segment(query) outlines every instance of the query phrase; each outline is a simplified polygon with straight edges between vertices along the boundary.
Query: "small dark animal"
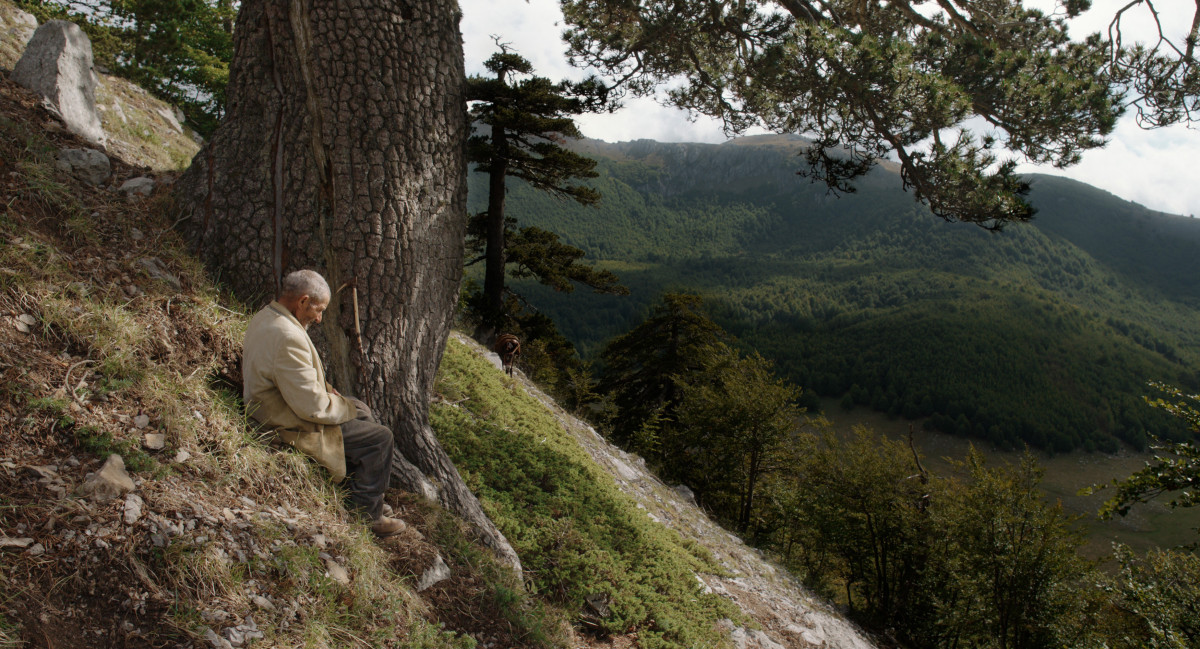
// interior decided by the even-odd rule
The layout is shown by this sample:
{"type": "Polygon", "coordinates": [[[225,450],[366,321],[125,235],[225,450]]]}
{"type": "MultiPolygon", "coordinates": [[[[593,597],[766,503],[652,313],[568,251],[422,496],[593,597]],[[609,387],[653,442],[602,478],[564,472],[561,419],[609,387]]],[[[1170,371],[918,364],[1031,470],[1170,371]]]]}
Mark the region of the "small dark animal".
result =
{"type": "Polygon", "coordinates": [[[513,373],[513,366],[515,362],[520,355],[520,342],[518,338],[511,334],[501,334],[497,338],[493,348],[495,352],[499,355],[502,361],[505,372],[511,377],[513,373]]]}

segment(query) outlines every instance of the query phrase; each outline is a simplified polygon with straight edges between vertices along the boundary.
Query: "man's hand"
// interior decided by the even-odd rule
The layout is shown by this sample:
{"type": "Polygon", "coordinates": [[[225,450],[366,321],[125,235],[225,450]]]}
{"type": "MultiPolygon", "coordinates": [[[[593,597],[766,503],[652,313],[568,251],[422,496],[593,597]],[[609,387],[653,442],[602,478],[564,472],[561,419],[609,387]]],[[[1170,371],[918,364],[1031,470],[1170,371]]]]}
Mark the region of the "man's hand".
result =
{"type": "Polygon", "coordinates": [[[362,401],[354,397],[345,397],[350,403],[354,405],[357,411],[357,418],[362,419],[374,420],[371,409],[362,401]]]}

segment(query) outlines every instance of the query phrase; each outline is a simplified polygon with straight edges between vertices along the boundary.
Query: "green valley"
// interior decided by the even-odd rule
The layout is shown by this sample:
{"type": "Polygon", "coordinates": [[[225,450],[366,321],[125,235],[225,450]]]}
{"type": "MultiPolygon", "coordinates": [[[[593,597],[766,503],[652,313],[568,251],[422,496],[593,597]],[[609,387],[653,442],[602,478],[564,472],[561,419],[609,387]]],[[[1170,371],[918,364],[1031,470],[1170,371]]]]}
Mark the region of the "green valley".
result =
{"type": "MultiPolygon", "coordinates": [[[[1030,200],[1039,210],[1032,223],[1008,226],[1001,234],[937,219],[900,190],[899,175],[884,165],[861,182],[855,194],[836,196],[796,175],[803,139],[760,135],[720,145],[583,141],[577,149],[598,159],[601,176],[591,183],[603,196],[600,207],[585,207],[539,195],[516,183],[509,191],[510,214],[520,223],[552,230],[622,280],[632,295],[559,294],[539,285],[519,284],[514,288],[555,322],[586,358],[595,358],[605,342],[635,325],[664,291],[691,291],[702,295],[714,320],[736,337],[740,346],[759,350],[784,375],[805,388],[811,407],[818,395],[925,423],[951,435],[986,439],[1004,449],[1031,445],[1054,453],[1078,449],[1114,451],[1124,443],[1143,449],[1150,433],[1175,438],[1187,434],[1177,422],[1142,403],[1150,380],[1197,388],[1196,360],[1200,357],[1200,288],[1193,280],[1200,271],[1200,221],[1151,211],[1081,183],[1050,176],[1033,176],[1030,200]]],[[[472,202],[478,206],[481,177],[472,178],[472,202]]]]}

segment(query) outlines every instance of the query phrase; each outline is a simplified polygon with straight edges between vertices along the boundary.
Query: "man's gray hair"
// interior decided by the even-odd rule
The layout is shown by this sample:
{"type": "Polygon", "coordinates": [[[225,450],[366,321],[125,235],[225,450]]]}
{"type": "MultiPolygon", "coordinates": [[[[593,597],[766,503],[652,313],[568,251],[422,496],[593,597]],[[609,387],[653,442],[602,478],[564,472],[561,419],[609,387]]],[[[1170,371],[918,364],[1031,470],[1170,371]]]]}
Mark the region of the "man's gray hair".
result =
{"type": "Polygon", "coordinates": [[[296,298],[306,295],[319,302],[327,302],[331,296],[331,292],[328,283],[319,273],[306,269],[291,272],[282,278],[281,285],[281,297],[291,297],[296,298]]]}

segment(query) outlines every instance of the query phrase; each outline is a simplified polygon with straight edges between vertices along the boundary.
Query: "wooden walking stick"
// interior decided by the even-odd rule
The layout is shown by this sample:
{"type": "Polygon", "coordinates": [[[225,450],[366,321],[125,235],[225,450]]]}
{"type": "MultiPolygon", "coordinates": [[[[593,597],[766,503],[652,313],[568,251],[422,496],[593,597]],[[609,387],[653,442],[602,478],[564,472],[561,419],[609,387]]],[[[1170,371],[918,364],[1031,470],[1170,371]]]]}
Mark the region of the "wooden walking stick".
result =
{"type": "Polygon", "coordinates": [[[360,360],[359,365],[360,382],[358,398],[369,406],[368,395],[366,390],[367,378],[366,360],[362,342],[360,320],[360,315],[357,291],[357,274],[337,289],[339,293],[348,286],[351,290],[354,321],[355,345],[360,360]]]}

